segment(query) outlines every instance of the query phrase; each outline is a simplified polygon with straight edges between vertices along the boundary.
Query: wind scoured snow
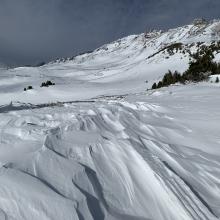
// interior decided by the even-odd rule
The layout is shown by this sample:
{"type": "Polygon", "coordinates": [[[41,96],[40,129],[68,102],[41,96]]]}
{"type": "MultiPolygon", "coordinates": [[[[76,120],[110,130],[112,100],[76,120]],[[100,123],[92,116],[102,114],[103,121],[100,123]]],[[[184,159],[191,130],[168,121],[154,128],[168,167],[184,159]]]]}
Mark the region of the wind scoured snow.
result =
{"type": "Polygon", "coordinates": [[[220,215],[220,190],[219,186],[220,178],[219,123],[220,115],[218,109],[220,99],[217,94],[218,87],[211,87],[207,83],[199,85],[175,86],[162,90],[160,96],[154,96],[149,93],[141,95],[132,95],[119,101],[102,101],[98,99],[95,103],[66,104],[61,107],[14,111],[10,111],[1,115],[1,146],[0,207],[9,219],[129,219],[217,219],[220,215]]]}

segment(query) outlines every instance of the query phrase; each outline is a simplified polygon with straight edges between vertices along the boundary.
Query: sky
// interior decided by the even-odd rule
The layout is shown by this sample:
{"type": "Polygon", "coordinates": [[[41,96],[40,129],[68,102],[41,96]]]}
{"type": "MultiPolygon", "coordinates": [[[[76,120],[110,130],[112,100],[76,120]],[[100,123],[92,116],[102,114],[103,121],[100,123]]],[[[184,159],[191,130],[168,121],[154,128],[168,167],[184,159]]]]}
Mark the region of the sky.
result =
{"type": "Polygon", "coordinates": [[[80,53],[92,50],[102,45],[127,35],[139,33],[152,29],[166,29],[187,24],[192,22],[194,18],[201,17],[208,19],[220,18],[220,0],[120,0],[0,0],[0,62],[11,66],[34,65],[42,61],[47,62],[60,57],[71,57],[80,53]]]}

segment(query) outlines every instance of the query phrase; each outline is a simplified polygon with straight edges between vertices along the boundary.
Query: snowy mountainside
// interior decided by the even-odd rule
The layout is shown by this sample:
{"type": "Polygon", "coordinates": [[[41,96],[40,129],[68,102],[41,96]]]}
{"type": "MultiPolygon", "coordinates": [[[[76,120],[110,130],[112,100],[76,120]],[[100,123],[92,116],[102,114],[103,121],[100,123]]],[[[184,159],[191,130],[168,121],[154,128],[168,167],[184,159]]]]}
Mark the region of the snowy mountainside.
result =
{"type": "MultiPolygon", "coordinates": [[[[106,45],[98,49],[91,53],[79,56],[72,59],[62,60],[50,63],[41,67],[21,67],[4,71],[1,71],[0,93],[2,98],[0,104],[5,104],[11,101],[18,101],[28,103],[40,103],[62,101],[81,100],[96,97],[100,95],[114,95],[141,92],[152,86],[153,82],[159,80],[169,69],[173,71],[176,70],[182,72],[187,69],[190,58],[190,53],[194,53],[203,44],[212,44],[210,43],[220,41],[219,20],[208,24],[200,25],[189,25],[170,30],[166,32],[154,32],[130,36],[106,45]],[[44,80],[51,80],[57,85],[47,88],[41,88],[40,85],[44,80]],[[23,88],[29,86],[33,86],[34,90],[24,92],[23,88]],[[181,50],[177,48],[171,48],[176,44],[181,44],[181,50]]],[[[218,61],[219,59],[219,54],[215,54],[218,61]]]]}
{"type": "MultiPolygon", "coordinates": [[[[106,45],[90,53],[78,56],[72,59],[61,59],[40,67],[22,67],[6,70],[0,70],[0,220],[143,220],[220,220],[220,100],[218,83],[204,82],[196,84],[176,85],[152,91],[145,91],[156,81],[160,79],[168,69],[182,71],[187,69],[191,54],[203,45],[210,45],[220,40],[219,28],[220,22],[216,21],[209,23],[193,24],[163,32],[157,31],[127,37],[106,45]],[[48,87],[40,87],[41,83],[50,80],[56,84],[48,87]],[[30,85],[33,89],[22,91],[30,85]]],[[[220,53],[215,51],[215,60],[220,62],[220,53]]],[[[216,75],[210,80],[215,81],[216,75]]]]}

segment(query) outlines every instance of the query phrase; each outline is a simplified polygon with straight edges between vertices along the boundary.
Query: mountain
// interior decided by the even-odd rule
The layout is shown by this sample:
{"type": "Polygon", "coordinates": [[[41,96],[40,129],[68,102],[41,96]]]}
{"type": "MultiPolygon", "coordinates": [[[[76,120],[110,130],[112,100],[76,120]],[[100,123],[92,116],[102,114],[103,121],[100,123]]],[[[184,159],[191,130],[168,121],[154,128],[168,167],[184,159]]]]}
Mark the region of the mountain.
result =
{"type": "Polygon", "coordinates": [[[22,67],[0,71],[0,205],[0,219],[19,220],[61,220],[199,220],[220,220],[220,140],[219,136],[220,124],[220,109],[219,83],[212,83],[220,75],[211,76],[208,81],[183,85],[179,84],[155,90],[148,90],[155,81],[159,81],[168,70],[184,72],[188,67],[193,54],[205,45],[213,49],[214,61],[220,62],[220,52],[216,46],[220,39],[220,21],[207,22],[203,20],[197,20],[192,24],[163,32],[157,31],[130,36],[103,46],[95,51],[72,58],[62,59],[37,67],[22,67]]]}
{"type": "MultiPolygon", "coordinates": [[[[168,32],[155,31],[143,34],[130,36],[119,40],[98,49],[91,53],[81,55],[71,59],[61,59],[43,66],[37,67],[19,67],[5,72],[1,78],[11,86],[0,86],[0,93],[2,97],[0,104],[5,104],[11,101],[16,101],[32,103],[40,103],[60,101],[64,101],[79,100],[96,97],[102,95],[111,95],[132,93],[139,92],[151,87],[154,81],[159,81],[168,70],[177,70],[181,72],[185,71],[188,67],[189,62],[191,58],[189,53],[193,53],[204,44],[210,44],[219,41],[220,37],[220,21],[214,21],[209,23],[197,23],[188,25],[167,31],[168,32]],[[50,80],[55,82],[56,86],[45,89],[39,87],[44,80],[50,80]],[[30,85],[34,87],[34,91],[23,92],[23,88],[30,85]],[[177,47],[180,43],[181,50],[177,47]]],[[[220,59],[219,53],[215,53],[216,60],[220,59]]]]}

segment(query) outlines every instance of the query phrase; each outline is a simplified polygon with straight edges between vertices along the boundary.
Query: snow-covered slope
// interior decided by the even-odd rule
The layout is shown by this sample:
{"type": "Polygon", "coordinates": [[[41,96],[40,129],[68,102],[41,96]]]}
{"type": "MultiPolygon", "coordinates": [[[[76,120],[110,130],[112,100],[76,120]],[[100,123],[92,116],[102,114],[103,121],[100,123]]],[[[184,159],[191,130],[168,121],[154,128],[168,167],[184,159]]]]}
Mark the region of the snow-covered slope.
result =
{"type": "MultiPolygon", "coordinates": [[[[5,71],[1,71],[0,88],[0,93],[1,97],[0,104],[5,104],[11,101],[16,101],[34,103],[40,103],[62,101],[80,100],[103,95],[112,95],[139,92],[151,87],[154,81],[159,79],[169,70],[177,70],[181,72],[187,69],[190,57],[189,52],[195,52],[201,43],[210,44],[211,42],[220,40],[220,22],[216,21],[209,24],[199,25],[189,25],[164,32],[154,32],[127,37],[102,47],[89,54],[85,54],[71,59],[57,61],[41,67],[21,67],[5,71]],[[182,50],[174,50],[170,52],[165,48],[175,43],[183,43],[182,50]],[[40,85],[44,80],[51,80],[57,84],[49,88],[41,88],[40,85]],[[35,90],[24,92],[23,89],[29,85],[33,86],[35,90]]],[[[219,54],[215,56],[219,61],[219,54]]]]}
{"type": "MultiPolygon", "coordinates": [[[[220,98],[219,94],[220,84],[208,82],[185,85],[176,85],[158,90],[146,91],[154,81],[159,80],[168,69],[183,71],[187,68],[190,57],[189,53],[195,51],[201,43],[208,44],[219,39],[219,21],[208,24],[199,25],[190,25],[165,32],[154,32],[128,37],[104,46],[89,54],[84,54],[73,59],[61,60],[37,68],[23,67],[0,71],[0,215],[0,219],[17,220],[139,220],[220,220],[220,98]],[[54,81],[56,85],[46,88],[40,87],[41,83],[48,80],[54,81]],[[169,50],[174,43],[182,43],[182,50],[169,50]],[[22,91],[28,85],[34,86],[34,90],[22,91]]],[[[214,54],[217,62],[220,58],[219,54],[214,54]]]]}

